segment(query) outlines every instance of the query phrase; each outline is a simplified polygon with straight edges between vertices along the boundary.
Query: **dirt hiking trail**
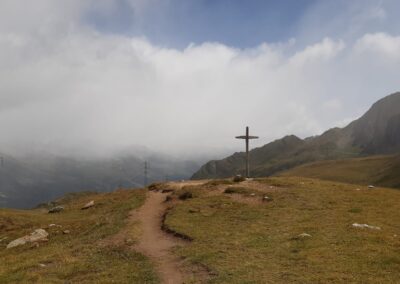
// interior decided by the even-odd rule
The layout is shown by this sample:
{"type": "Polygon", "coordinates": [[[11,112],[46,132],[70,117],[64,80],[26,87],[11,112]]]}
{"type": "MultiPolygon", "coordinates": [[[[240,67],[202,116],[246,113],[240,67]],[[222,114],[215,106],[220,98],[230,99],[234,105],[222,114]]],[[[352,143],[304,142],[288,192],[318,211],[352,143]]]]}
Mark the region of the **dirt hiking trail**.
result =
{"type": "Polygon", "coordinates": [[[155,264],[158,271],[161,282],[165,284],[178,284],[185,283],[185,279],[189,278],[180,268],[181,261],[171,252],[171,249],[178,245],[183,245],[185,241],[175,237],[161,230],[162,222],[162,217],[166,210],[166,206],[164,202],[167,195],[160,192],[149,191],[145,202],[135,213],[135,218],[141,222],[142,233],[137,245],[135,246],[135,250],[149,257],[155,264]]]}

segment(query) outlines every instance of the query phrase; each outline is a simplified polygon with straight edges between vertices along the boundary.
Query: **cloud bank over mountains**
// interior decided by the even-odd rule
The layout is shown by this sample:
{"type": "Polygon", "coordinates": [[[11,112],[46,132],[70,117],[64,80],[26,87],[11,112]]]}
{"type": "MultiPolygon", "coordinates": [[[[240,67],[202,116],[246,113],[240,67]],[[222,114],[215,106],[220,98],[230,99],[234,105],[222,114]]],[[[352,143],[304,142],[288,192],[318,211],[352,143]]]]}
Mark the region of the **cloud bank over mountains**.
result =
{"type": "MultiPolygon", "coordinates": [[[[188,45],[182,49],[157,44],[144,37],[105,32],[87,23],[87,17],[93,9],[101,9],[106,15],[118,1],[61,1],[39,0],[33,4],[22,1],[7,1],[0,2],[0,151],[20,151],[41,145],[60,152],[110,153],[134,145],[145,145],[150,148],[174,154],[223,149],[241,149],[242,145],[233,139],[247,125],[260,136],[259,145],[288,134],[295,134],[302,137],[318,134],[329,127],[342,126],[364,112],[370,104],[383,96],[399,90],[400,58],[400,30],[376,30],[370,27],[371,21],[394,21],[383,5],[369,15],[365,13],[350,21],[363,22],[356,32],[322,36],[314,41],[317,27],[313,30],[313,36],[299,29],[299,36],[279,42],[266,42],[251,48],[238,48],[215,42],[188,45]],[[361,29],[367,25],[370,31],[361,29]]],[[[136,16],[149,7],[145,1],[128,1],[136,16]]],[[[304,26],[310,25],[309,14],[304,16],[304,26]]],[[[159,1],[150,1],[155,6],[159,1]]],[[[352,14],[345,17],[356,17],[352,14]]]]}

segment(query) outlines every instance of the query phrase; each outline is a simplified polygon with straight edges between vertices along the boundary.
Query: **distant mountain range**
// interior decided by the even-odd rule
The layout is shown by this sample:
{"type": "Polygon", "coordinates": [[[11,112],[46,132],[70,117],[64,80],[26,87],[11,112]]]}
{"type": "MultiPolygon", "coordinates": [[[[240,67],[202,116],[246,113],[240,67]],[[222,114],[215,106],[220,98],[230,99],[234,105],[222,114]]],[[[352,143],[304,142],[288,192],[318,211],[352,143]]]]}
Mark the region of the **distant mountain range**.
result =
{"type": "MultiPolygon", "coordinates": [[[[388,96],[378,101],[360,118],[352,122],[344,128],[333,128],[318,136],[301,139],[293,135],[287,136],[250,151],[250,167],[252,176],[259,177],[272,175],[310,162],[370,156],[371,155],[400,153],[400,92],[388,96]]],[[[192,179],[223,178],[245,173],[245,153],[239,152],[221,160],[209,161],[193,174],[192,179]]]]}
{"type": "MultiPolygon", "coordinates": [[[[126,153],[110,158],[75,158],[55,155],[44,152],[38,154],[19,156],[12,156],[0,153],[0,157],[3,157],[3,161],[0,160],[0,207],[27,208],[33,207],[40,203],[51,201],[69,192],[90,191],[110,191],[121,187],[128,188],[142,187],[144,182],[144,158],[140,158],[133,154],[126,153]]],[[[145,158],[149,165],[148,174],[148,182],[161,181],[167,179],[174,180],[187,179],[200,166],[197,162],[176,159],[158,154],[153,154],[145,158]]]]}

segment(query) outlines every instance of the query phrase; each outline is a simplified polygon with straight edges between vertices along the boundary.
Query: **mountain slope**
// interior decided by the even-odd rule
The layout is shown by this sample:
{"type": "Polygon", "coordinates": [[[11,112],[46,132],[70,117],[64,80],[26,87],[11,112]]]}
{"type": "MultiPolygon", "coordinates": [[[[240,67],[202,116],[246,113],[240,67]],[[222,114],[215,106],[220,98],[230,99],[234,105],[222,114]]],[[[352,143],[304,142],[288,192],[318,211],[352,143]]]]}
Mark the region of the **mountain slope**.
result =
{"type": "MultiPolygon", "coordinates": [[[[307,138],[303,140],[294,136],[288,136],[265,145],[250,151],[250,162],[251,174],[257,177],[269,175],[292,168],[299,165],[314,161],[340,159],[365,156],[376,154],[387,154],[398,153],[400,150],[400,92],[388,96],[378,101],[360,118],[354,121],[344,128],[334,128],[327,131],[319,136],[307,138]]],[[[244,174],[244,153],[236,153],[231,156],[221,160],[215,161],[211,161],[202,166],[192,177],[192,179],[227,177],[237,174],[244,174]]]]}
{"type": "Polygon", "coordinates": [[[278,174],[280,176],[295,176],[313,178],[365,185],[373,184],[373,185],[389,187],[400,188],[400,155],[391,155],[389,156],[372,156],[364,158],[345,159],[341,160],[320,161],[302,165],[278,174]]]}

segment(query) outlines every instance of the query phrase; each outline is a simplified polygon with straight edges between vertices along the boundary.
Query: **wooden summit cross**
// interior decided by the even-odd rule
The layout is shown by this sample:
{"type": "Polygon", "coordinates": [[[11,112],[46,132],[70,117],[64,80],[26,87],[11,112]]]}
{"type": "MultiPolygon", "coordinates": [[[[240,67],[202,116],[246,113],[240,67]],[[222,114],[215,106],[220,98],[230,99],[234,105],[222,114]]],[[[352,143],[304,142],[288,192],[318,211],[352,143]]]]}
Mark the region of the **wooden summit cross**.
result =
{"type": "Polygon", "coordinates": [[[249,140],[252,139],[256,139],[260,137],[256,136],[249,136],[249,127],[246,127],[246,135],[241,136],[237,136],[234,138],[241,139],[245,139],[246,141],[246,178],[248,178],[250,177],[249,170],[249,140]]]}

